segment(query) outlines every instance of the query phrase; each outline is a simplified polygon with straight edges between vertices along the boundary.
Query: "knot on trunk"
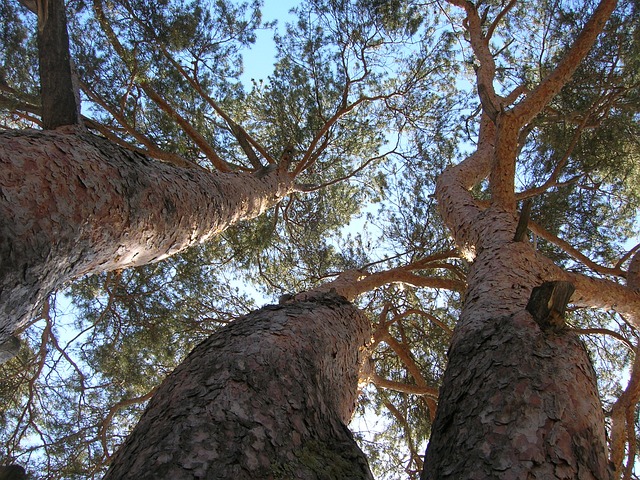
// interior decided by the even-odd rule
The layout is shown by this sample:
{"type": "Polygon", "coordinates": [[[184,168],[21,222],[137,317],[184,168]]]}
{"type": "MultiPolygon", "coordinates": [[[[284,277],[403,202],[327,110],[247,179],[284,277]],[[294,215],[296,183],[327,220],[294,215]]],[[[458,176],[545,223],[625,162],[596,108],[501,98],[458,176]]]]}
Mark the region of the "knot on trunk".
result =
{"type": "Polygon", "coordinates": [[[634,254],[631,260],[628,267],[627,274],[627,285],[632,291],[640,292],[640,250],[634,254]]]}
{"type": "Polygon", "coordinates": [[[533,289],[529,300],[526,309],[533,317],[543,331],[561,329],[565,327],[565,315],[566,307],[575,289],[575,288],[570,282],[562,281],[552,281],[543,283],[543,284],[533,289]]]}

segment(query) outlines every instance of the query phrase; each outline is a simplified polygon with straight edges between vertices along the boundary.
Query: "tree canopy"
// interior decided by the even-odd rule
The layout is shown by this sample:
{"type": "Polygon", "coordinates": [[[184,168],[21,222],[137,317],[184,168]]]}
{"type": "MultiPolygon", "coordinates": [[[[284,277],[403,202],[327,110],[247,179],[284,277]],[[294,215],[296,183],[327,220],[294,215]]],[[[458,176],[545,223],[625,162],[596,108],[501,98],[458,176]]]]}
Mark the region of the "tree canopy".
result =
{"type": "MultiPolygon", "coordinates": [[[[221,172],[262,172],[285,165],[301,187],[260,217],[234,225],[216,238],[158,263],[81,278],[49,298],[39,317],[20,333],[23,340],[18,356],[0,367],[0,434],[3,462],[24,464],[37,478],[99,478],[162,379],[204,338],[238,316],[281,296],[310,289],[345,271],[358,270],[371,284],[355,302],[369,317],[374,331],[353,429],[378,478],[419,478],[452,332],[460,312],[471,255],[455,243],[439,213],[434,194],[437,179],[446,167],[458,163],[477,147],[482,112],[499,112],[492,98],[513,104],[541,83],[571,48],[597,2],[436,1],[308,0],[299,3],[285,22],[265,21],[260,1],[207,0],[146,2],[134,0],[70,0],[66,2],[73,63],[81,95],[85,127],[126,148],[170,164],[221,172]],[[258,31],[272,30],[277,53],[272,72],[243,82],[243,67],[251,61],[258,31]]],[[[527,237],[535,248],[564,269],[623,285],[630,279],[630,260],[639,251],[640,163],[640,48],[640,2],[621,2],[571,79],[527,125],[516,146],[515,199],[523,216],[530,201],[527,237]]],[[[598,310],[569,305],[568,324],[582,335],[594,363],[612,438],[610,458],[626,462],[625,478],[633,478],[640,428],[637,411],[640,381],[638,323],[614,308],[598,310]]],[[[0,0],[0,118],[4,129],[41,127],[36,17],[17,0],[0,0]]],[[[482,179],[472,189],[480,204],[490,200],[489,182],[482,179]]]]}

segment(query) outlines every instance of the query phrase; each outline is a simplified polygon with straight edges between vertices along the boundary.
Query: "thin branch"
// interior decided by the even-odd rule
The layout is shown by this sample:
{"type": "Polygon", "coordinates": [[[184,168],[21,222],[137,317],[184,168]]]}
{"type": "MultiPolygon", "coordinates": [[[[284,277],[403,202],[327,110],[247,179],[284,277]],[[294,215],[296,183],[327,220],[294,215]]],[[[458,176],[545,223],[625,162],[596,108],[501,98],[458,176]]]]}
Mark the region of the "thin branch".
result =
{"type": "Polygon", "coordinates": [[[197,78],[188,74],[182,66],[168,51],[162,44],[161,49],[164,55],[176,69],[227,124],[254,168],[258,169],[263,166],[255,154],[252,148],[254,148],[271,164],[277,163],[275,159],[271,156],[263,146],[258,142],[241,126],[232,119],[204,89],[197,78]]]}
{"type": "MultiPolygon", "coordinates": [[[[181,128],[201,150],[219,172],[227,172],[231,171],[229,165],[223,160],[218,155],[202,135],[181,115],[146,81],[141,81],[139,85],[151,100],[162,110],[178,123],[181,128]]],[[[112,45],[120,57],[124,62],[128,55],[126,50],[111,27],[103,8],[102,0],[93,0],[94,11],[101,27],[112,45]]]]}
{"type": "Polygon", "coordinates": [[[155,387],[142,396],[122,400],[110,407],[109,411],[98,427],[98,435],[100,438],[103,449],[103,453],[107,459],[110,457],[107,442],[107,431],[116,413],[120,410],[129,406],[145,402],[151,398],[155,393],[158,387],[155,387]]]}
{"type": "MultiPolygon", "coordinates": [[[[387,330],[381,339],[393,350],[404,365],[409,373],[414,379],[417,385],[421,387],[427,388],[428,386],[423,376],[421,371],[408,348],[393,337],[387,330]]],[[[433,388],[432,393],[433,395],[437,395],[437,389],[433,388]]]]}
{"type": "Polygon", "coordinates": [[[604,275],[612,275],[622,277],[626,276],[624,272],[619,266],[613,267],[606,267],[596,263],[566,241],[559,238],[548,231],[538,224],[530,220],[528,226],[529,230],[541,238],[553,244],[562,250],[570,256],[583,264],[595,272],[604,275]]]}
{"type": "Polygon", "coordinates": [[[574,133],[570,142],[561,159],[557,163],[548,179],[541,185],[527,190],[517,195],[517,198],[529,198],[540,195],[544,193],[551,188],[558,185],[558,179],[562,172],[579,141],[582,133],[587,124],[589,117],[586,115],[574,133]]]}
{"type": "Polygon", "coordinates": [[[105,110],[131,135],[139,142],[147,148],[143,149],[131,144],[113,133],[109,127],[98,122],[92,120],[86,125],[97,130],[112,141],[126,148],[148,156],[162,160],[180,167],[189,168],[202,168],[197,164],[178,155],[162,150],[148,137],[140,132],[128,122],[126,118],[97,94],[89,85],[81,82],[81,87],[87,96],[105,110]]]}
{"type": "Polygon", "coordinates": [[[393,319],[398,322],[400,319],[412,314],[423,316],[443,330],[450,336],[453,334],[453,330],[443,322],[436,317],[436,316],[422,310],[418,309],[408,309],[403,313],[399,319],[393,319]]]}
{"type": "Polygon", "coordinates": [[[166,113],[177,122],[182,129],[194,142],[211,162],[216,169],[221,172],[230,172],[231,170],[227,162],[220,157],[202,135],[181,115],[147,82],[141,82],[140,85],[148,96],[152,100],[166,113]]]}
{"type": "Polygon", "coordinates": [[[304,189],[304,192],[311,192],[320,190],[332,185],[336,184],[353,177],[363,170],[376,160],[382,159],[394,151],[392,151],[383,153],[383,154],[370,158],[364,162],[358,167],[347,174],[343,176],[329,181],[322,184],[318,185],[309,186],[304,189]]]}
{"type": "Polygon", "coordinates": [[[41,115],[42,110],[41,106],[35,103],[31,103],[21,100],[0,94],[0,108],[2,108],[11,111],[19,110],[37,115],[41,115]]]}
{"type": "Polygon", "coordinates": [[[436,267],[432,267],[432,264],[436,263],[440,264],[443,260],[454,258],[459,258],[459,253],[455,250],[445,250],[447,251],[438,252],[431,254],[427,256],[414,261],[403,267],[409,270],[419,270],[429,268],[440,268],[440,266],[436,267]]]}
{"type": "Polygon", "coordinates": [[[489,27],[486,36],[489,40],[493,35],[496,28],[499,23],[514,6],[517,2],[517,0],[511,0],[498,14],[492,23],[489,27]]]}
{"type": "Polygon", "coordinates": [[[631,249],[624,255],[621,258],[616,264],[616,268],[621,268],[624,263],[633,255],[640,250],[640,243],[636,245],[631,249]]]}
{"type": "Polygon", "coordinates": [[[590,335],[607,335],[612,337],[619,341],[629,348],[631,351],[635,351],[635,347],[629,340],[619,333],[609,329],[603,328],[571,328],[571,332],[572,331],[579,334],[590,335]]]}
{"type": "MultiPolygon", "coordinates": [[[[630,437],[626,434],[629,432],[627,422],[628,414],[629,410],[633,413],[640,398],[640,352],[636,347],[634,363],[632,367],[628,384],[624,391],[613,405],[611,413],[610,456],[610,461],[618,473],[622,467],[622,463],[624,456],[625,444],[632,440],[635,445],[635,430],[631,427],[632,436],[630,437]]],[[[635,415],[632,415],[632,427],[635,415]]]]}
{"type": "Polygon", "coordinates": [[[345,93],[348,95],[349,83],[346,84],[343,94],[343,103],[337,109],[333,116],[328,119],[318,131],[312,140],[303,157],[293,172],[294,176],[311,167],[319,156],[319,152],[317,148],[320,141],[334,124],[341,118],[363,103],[389,99],[397,95],[397,93],[383,95],[369,96],[363,96],[352,103],[347,105],[343,105],[346,98],[345,93]]]}
{"type": "Polygon", "coordinates": [[[425,396],[429,396],[436,399],[438,398],[438,389],[433,387],[423,386],[390,380],[383,377],[376,373],[371,373],[369,378],[371,383],[372,383],[378,387],[412,395],[425,396]]]}
{"type": "Polygon", "coordinates": [[[404,432],[404,438],[410,451],[410,462],[407,468],[411,467],[411,462],[414,460],[419,471],[423,466],[423,462],[420,455],[416,449],[413,439],[411,427],[407,419],[389,400],[385,400],[384,403],[386,407],[396,419],[401,426],[404,432]]]}

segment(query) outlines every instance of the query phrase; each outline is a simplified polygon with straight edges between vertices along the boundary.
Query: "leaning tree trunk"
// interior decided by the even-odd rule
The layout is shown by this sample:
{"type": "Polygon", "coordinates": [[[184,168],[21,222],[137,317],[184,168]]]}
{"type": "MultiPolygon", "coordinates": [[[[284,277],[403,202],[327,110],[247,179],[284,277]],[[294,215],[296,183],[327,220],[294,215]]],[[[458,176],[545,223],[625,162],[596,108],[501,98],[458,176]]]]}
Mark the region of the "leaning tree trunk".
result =
{"type": "Polygon", "coordinates": [[[182,168],[156,161],[73,127],[65,127],[54,131],[6,131],[0,133],[0,343],[16,329],[28,321],[46,296],[67,281],[84,274],[129,267],[157,261],[207,239],[239,221],[258,216],[292,190],[292,177],[275,169],[262,176],[230,173],[214,174],[201,169],[182,168]]]}
{"type": "Polygon", "coordinates": [[[358,375],[366,342],[370,339],[369,320],[345,299],[333,293],[319,293],[304,300],[263,308],[235,321],[197,346],[187,358],[160,386],[138,424],[114,457],[105,479],[273,479],[372,479],[365,457],[354,441],[346,426],[355,407],[358,375]]]}
{"type": "Polygon", "coordinates": [[[157,261],[207,239],[239,221],[256,217],[293,190],[293,177],[281,169],[262,171],[262,175],[240,174],[213,174],[200,168],[182,168],[159,162],[125,149],[85,131],[80,127],[80,107],[70,59],[64,0],[21,1],[38,16],[38,40],[43,126],[47,131],[0,132],[0,363],[15,354],[20,341],[10,336],[33,317],[48,294],[71,279],[86,274],[135,266],[157,261]]]}

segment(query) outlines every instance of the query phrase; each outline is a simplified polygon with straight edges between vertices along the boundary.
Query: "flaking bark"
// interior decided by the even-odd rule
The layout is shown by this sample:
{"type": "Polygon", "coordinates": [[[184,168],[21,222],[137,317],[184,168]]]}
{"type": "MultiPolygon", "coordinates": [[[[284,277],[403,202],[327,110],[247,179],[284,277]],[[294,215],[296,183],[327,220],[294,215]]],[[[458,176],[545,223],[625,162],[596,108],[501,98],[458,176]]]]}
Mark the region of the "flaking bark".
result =
{"type": "Polygon", "coordinates": [[[532,479],[573,478],[603,480],[610,478],[606,449],[603,412],[597,392],[595,375],[585,348],[575,334],[568,329],[542,328],[525,308],[533,290],[554,272],[545,270],[545,264],[537,262],[530,246],[522,242],[513,242],[498,249],[487,249],[480,254],[470,269],[464,307],[454,333],[427,454],[422,479],[483,479],[487,478],[532,479]]]}
{"type": "Polygon", "coordinates": [[[285,172],[275,171],[261,178],[248,174],[232,173],[216,174],[197,169],[186,169],[163,163],[117,146],[105,139],[72,128],[52,131],[7,131],[0,134],[0,343],[33,316],[46,296],[65,282],[81,275],[140,265],[161,260],[190,246],[205,241],[238,221],[258,216],[289,193],[293,187],[292,177],[285,172]]]}
{"type": "Polygon", "coordinates": [[[611,477],[606,452],[603,414],[596,387],[595,375],[586,351],[577,336],[565,330],[559,333],[542,331],[526,311],[485,322],[472,338],[458,338],[450,352],[450,358],[440,395],[437,414],[425,460],[423,479],[560,479],[603,480],[611,477]]]}
{"type": "Polygon", "coordinates": [[[355,407],[358,375],[366,343],[371,335],[368,319],[342,297],[332,293],[307,295],[307,300],[265,307],[233,322],[195,348],[183,363],[161,385],[140,421],[116,455],[105,479],[263,479],[372,479],[366,460],[346,427],[355,407]]]}
{"type": "MultiPolygon", "coordinates": [[[[602,0],[566,55],[548,77],[512,109],[505,107],[495,115],[485,110],[482,117],[477,150],[459,165],[447,168],[438,181],[436,194],[443,219],[463,253],[472,261],[461,316],[455,329],[423,471],[422,479],[540,479],[567,478],[603,480],[611,478],[606,452],[603,414],[596,386],[595,375],[583,344],[563,324],[562,318],[549,322],[545,314],[537,323],[526,308],[533,289],[547,282],[570,282],[577,290],[571,301],[580,306],[605,306],[614,303],[618,309],[630,312],[637,324],[640,303],[638,293],[612,282],[564,271],[531,247],[517,231],[514,184],[518,139],[525,124],[538,114],[567,81],[595,40],[615,5],[614,0],[602,0]],[[473,198],[469,190],[488,176],[491,190],[490,206],[473,198]]],[[[492,64],[493,60],[482,56],[484,45],[479,37],[471,40],[479,62],[492,64]]],[[[470,18],[476,14],[472,2],[449,1],[466,9],[470,18]]],[[[482,36],[482,30],[469,21],[470,36],[482,36]]],[[[478,86],[494,81],[478,74],[478,86]]]]}

